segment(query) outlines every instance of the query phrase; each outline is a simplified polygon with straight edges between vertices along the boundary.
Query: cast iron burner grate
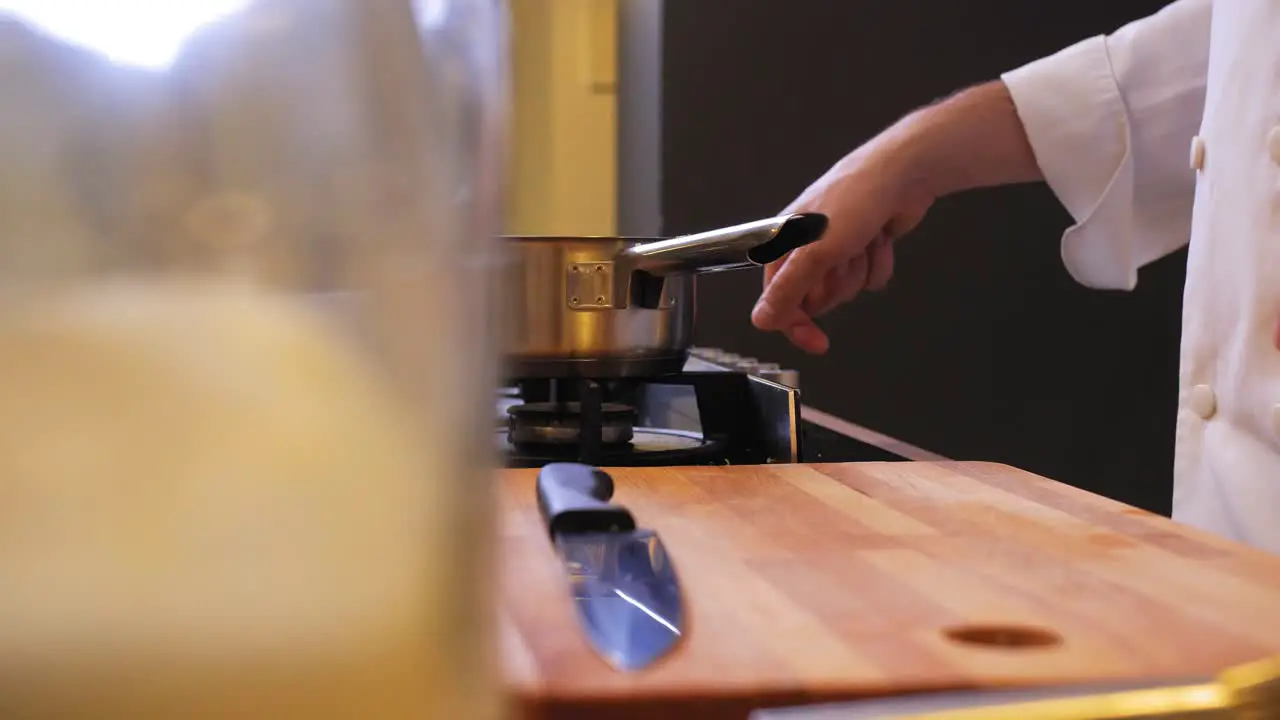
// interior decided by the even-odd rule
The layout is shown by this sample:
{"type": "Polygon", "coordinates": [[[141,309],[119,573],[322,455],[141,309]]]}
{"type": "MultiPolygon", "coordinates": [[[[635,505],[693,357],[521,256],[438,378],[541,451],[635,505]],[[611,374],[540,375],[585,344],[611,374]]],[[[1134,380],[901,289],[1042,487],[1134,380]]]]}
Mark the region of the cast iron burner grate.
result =
{"type": "MultiPolygon", "coordinates": [[[[523,403],[507,408],[509,441],[515,448],[520,449],[530,446],[559,445],[579,445],[583,442],[584,418],[593,414],[592,408],[585,408],[581,402],[560,402],[548,401],[523,403]]],[[[619,403],[602,402],[596,412],[599,418],[598,426],[601,446],[612,447],[628,444],[633,438],[636,412],[633,407],[619,403]]]]}
{"type": "Polygon", "coordinates": [[[512,378],[512,389],[503,391],[499,400],[495,441],[507,467],[540,467],[550,462],[579,462],[613,467],[742,464],[795,461],[798,442],[794,433],[796,392],[737,372],[682,372],[649,378],[588,379],[584,378],[512,378]]]}
{"type": "Polygon", "coordinates": [[[549,462],[569,461],[610,466],[655,466],[714,463],[725,455],[725,443],[717,439],[705,439],[701,433],[665,428],[637,427],[638,415],[633,399],[638,388],[635,383],[600,382],[592,380],[562,381],[521,381],[520,403],[507,407],[505,429],[499,430],[499,442],[509,467],[538,467],[549,462]]]}

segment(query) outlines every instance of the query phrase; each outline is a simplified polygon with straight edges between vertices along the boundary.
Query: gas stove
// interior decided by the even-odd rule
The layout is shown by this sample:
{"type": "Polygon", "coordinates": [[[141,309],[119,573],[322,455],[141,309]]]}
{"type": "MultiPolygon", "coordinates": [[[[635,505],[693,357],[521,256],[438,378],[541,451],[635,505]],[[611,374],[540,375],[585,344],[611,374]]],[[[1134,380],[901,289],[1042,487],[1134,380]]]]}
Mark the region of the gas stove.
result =
{"type": "Polygon", "coordinates": [[[801,405],[798,372],[710,348],[695,348],[682,373],[649,378],[607,379],[516,379],[498,392],[495,440],[506,467],[540,467],[550,462],[571,461],[601,466],[733,465],[809,462],[893,461],[924,459],[928,453],[801,405]]]}

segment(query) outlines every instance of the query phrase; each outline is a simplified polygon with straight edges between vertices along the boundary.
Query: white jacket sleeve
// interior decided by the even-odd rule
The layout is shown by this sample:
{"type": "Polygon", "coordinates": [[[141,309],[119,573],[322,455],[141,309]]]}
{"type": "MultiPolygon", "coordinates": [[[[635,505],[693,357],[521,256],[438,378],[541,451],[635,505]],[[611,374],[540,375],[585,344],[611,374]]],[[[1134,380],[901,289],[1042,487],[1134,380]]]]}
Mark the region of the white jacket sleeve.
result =
{"type": "Polygon", "coordinates": [[[1062,256],[1070,274],[1086,287],[1133,290],[1139,268],[1188,243],[1196,177],[1187,157],[1203,113],[1209,49],[1212,0],[1177,0],[1155,14],[1132,23],[1107,36],[1094,37],[1003,75],[1046,181],[1076,222],[1062,237],[1062,256]]]}

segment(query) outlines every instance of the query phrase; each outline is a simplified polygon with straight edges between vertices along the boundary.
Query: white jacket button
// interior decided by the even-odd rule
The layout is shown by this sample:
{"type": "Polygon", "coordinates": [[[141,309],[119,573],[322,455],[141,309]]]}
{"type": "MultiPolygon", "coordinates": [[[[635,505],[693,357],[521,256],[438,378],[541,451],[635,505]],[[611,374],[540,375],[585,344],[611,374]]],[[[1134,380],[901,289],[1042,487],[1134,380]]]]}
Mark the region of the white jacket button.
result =
{"type": "Polygon", "coordinates": [[[1267,140],[1268,149],[1270,156],[1275,163],[1280,164],[1280,126],[1272,128],[1268,135],[1267,140]]]}
{"type": "Polygon", "coordinates": [[[1203,170],[1205,153],[1205,144],[1203,138],[1197,135],[1192,140],[1190,147],[1190,166],[1192,170],[1198,171],[1203,170]]]}
{"type": "Polygon", "coordinates": [[[1207,420],[1213,416],[1216,411],[1216,397],[1214,392],[1210,386],[1202,384],[1192,387],[1189,398],[1189,407],[1196,415],[1203,419],[1207,420]]]}

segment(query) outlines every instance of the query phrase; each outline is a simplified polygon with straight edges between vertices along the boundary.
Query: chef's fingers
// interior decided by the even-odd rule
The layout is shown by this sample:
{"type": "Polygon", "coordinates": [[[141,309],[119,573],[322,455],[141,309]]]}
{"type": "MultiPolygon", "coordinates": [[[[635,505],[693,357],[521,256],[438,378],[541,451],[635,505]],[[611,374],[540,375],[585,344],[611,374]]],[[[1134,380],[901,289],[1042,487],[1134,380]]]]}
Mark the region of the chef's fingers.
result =
{"type": "Polygon", "coordinates": [[[870,270],[870,261],[868,255],[864,254],[854,258],[847,263],[839,274],[840,282],[832,286],[829,294],[825,297],[806,306],[809,316],[815,318],[819,317],[844,304],[850,302],[866,288],[870,270]]]}
{"type": "Polygon", "coordinates": [[[869,268],[866,289],[876,291],[884,289],[887,285],[892,276],[894,267],[894,258],[892,242],[887,235],[881,235],[868,247],[869,268]]]}
{"type": "Polygon", "coordinates": [[[800,316],[795,322],[782,330],[783,334],[790,342],[803,351],[812,354],[825,354],[829,348],[829,338],[808,316],[800,316]]]}
{"type": "Polygon", "coordinates": [[[865,285],[850,283],[843,287],[837,295],[833,297],[828,306],[820,309],[819,315],[825,314],[840,306],[853,301],[862,291],[866,289],[865,285]]]}
{"type": "Polygon", "coordinates": [[[852,299],[864,287],[868,272],[866,255],[860,255],[830,270],[817,291],[809,294],[802,305],[802,309],[812,318],[817,318],[833,309],[837,306],[852,299]]]}
{"type": "Polygon", "coordinates": [[[752,323],[761,330],[782,330],[790,324],[795,314],[800,312],[801,304],[805,297],[823,278],[827,271],[844,259],[832,256],[839,248],[819,242],[792,251],[764,289],[752,312],[752,323]]]}
{"type": "MultiPolygon", "coordinates": [[[[812,318],[799,307],[778,321],[778,328],[791,343],[803,351],[812,354],[823,354],[829,349],[829,337],[814,322],[812,318]]],[[[834,281],[829,272],[814,290],[819,293],[827,292],[823,289],[834,281]]],[[[773,276],[785,263],[785,259],[773,265],[773,276]]],[[[773,278],[767,278],[765,284],[766,289],[773,278]]]]}
{"type": "Polygon", "coordinates": [[[810,317],[817,317],[816,309],[823,307],[839,292],[841,287],[850,277],[848,265],[837,265],[826,273],[823,277],[810,291],[805,297],[801,304],[801,310],[810,317]]]}
{"type": "MultiPolygon", "coordinates": [[[[808,196],[812,188],[808,188],[779,213],[779,217],[804,212],[812,211],[808,196]]],[[[793,253],[789,252],[777,260],[764,266],[762,288],[767,289],[778,271],[787,261],[793,253]]]]}
{"type": "Polygon", "coordinates": [[[769,286],[779,267],[786,261],[787,257],[786,256],[768,264],[763,267],[762,291],[769,286]]]}

